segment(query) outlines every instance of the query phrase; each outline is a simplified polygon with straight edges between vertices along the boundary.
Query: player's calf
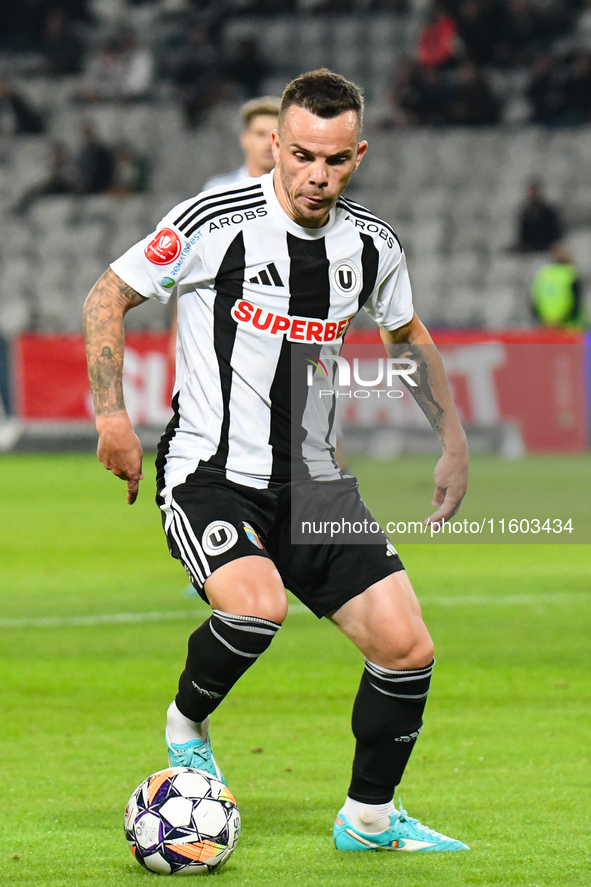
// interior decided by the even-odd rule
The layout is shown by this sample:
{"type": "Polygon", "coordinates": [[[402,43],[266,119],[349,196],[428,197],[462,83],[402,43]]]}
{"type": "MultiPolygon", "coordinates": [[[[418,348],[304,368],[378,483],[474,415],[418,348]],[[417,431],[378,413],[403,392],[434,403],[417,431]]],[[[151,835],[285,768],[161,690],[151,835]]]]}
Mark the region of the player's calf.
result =
{"type": "MultiPolygon", "coordinates": [[[[349,798],[366,805],[386,805],[391,802],[395,788],[399,783],[422,727],[422,717],[429,690],[434,661],[420,668],[394,670],[381,667],[366,659],[364,671],[353,709],[352,725],[354,734],[357,740],[349,798]]],[[[389,821],[387,810],[384,814],[384,820],[389,821]]]]}
{"type": "Polygon", "coordinates": [[[268,647],[280,627],[277,623],[257,617],[231,614],[214,609],[212,616],[189,637],[186,665],[180,678],[176,704],[181,713],[195,722],[202,722],[213,712],[238,680],[268,647]]]}
{"type": "Polygon", "coordinates": [[[351,783],[348,796],[336,819],[333,835],[337,849],[349,851],[380,850],[398,850],[427,852],[454,851],[468,849],[463,843],[430,829],[406,814],[402,807],[395,812],[392,799],[395,788],[399,783],[422,727],[422,717],[429,689],[434,662],[418,668],[387,669],[367,660],[354,707],[352,723],[357,742],[351,783]]]}
{"type": "Polygon", "coordinates": [[[231,614],[215,609],[212,616],[195,631],[189,639],[186,666],[180,678],[178,696],[168,709],[166,737],[170,766],[184,766],[202,769],[224,781],[212,751],[208,733],[209,716],[218,706],[236,682],[267,648],[281,625],[258,617],[231,614]]]}

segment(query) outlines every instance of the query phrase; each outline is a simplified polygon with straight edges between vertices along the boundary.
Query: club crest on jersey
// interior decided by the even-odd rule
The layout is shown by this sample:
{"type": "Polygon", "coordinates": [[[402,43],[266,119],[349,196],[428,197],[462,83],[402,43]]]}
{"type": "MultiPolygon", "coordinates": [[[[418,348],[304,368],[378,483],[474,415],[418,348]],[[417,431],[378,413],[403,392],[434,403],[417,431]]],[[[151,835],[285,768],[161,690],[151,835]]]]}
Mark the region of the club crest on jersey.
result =
{"type": "Polygon", "coordinates": [[[333,264],[330,273],[331,282],[333,286],[339,294],[345,297],[354,297],[359,293],[362,283],[361,272],[351,259],[341,259],[333,264]]]}
{"type": "Polygon", "coordinates": [[[263,550],[263,545],[258,534],[250,524],[246,522],[243,522],[243,528],[250,542],[258,548],[263,550]]]}
{"type": "Polygon", "coordinates": [[[177,233],[173,230],[169,228],[162,228],[145,248],[145,254],[149,261],[158,265],[167,265],[176,261],[180,254],[181,250],[181,242],[177,233]]]}
{"type": "Polygon", "coordinates": [[[210,523],[203,532],[202,541],[202,546],[207,555],[214,556],[219,555],[227,551],[236,544],[238,538],[238,534],[235,528],[231,523],[221,520],[210,523]]]}

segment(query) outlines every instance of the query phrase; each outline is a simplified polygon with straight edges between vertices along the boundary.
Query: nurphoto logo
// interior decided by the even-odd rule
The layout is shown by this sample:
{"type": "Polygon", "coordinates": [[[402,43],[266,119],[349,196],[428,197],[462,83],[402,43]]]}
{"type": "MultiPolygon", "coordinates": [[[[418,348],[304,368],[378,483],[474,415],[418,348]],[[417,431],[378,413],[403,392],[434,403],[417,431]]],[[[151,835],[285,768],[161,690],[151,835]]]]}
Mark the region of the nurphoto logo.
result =
{"type": "Polygon", "coordinates": [[[323,379],[330,380],[327,363],[332,362],[337,365],[333,381],[334,389],[319,389],[319,397],[331,396],[360,397],[370,397],[372,393],[379,397],[382,393],[391,398],[399,398],[403,396],[403,392],[392,387],[395,380],[402,380],[405,385],[416,389],[418,383],[411,377],[417,370],[417,362],[408,358],[379,358],[375,363],[375,367],[372,371],[373,378],[362,378],[359,358],[353,358],[351,375],[351,362],[345,357],[334,355],[323,355],[322,359],[306,354],[307,368],[307,387],[315,386],[315,373],[323,379]],[[352,378],[357,388],[352,392],[352,378]],[[379,388],[384,382],[386,387],[379,388]],[[349,389],[344,391],[339,389],[349,389]]]}

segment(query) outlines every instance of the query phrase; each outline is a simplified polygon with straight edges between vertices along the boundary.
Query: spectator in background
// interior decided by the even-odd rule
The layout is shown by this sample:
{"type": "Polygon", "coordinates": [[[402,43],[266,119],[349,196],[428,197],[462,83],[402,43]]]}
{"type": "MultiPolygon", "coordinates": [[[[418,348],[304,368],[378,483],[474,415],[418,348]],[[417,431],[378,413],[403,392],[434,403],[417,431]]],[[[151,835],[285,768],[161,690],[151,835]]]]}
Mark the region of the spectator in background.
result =
{"type": "Polygon", "coordinates": [[[577,52],[572,60],[563,86],[563,123],[573,125],[588,123],[591,119],[591,55],[587,52],[577,52]]]}
{"type": "Polygon", "coordinates": [[[83,77],[82,85],[78,96],[79,100],[89,103],[103,101],[129,102],[142,100],[149,97],[154,71],[154,61],[152,53],[148,48],[138,46],[133,32],[127,31],[121,35],[107,39],[89,59],[83,77]]]}
{"type": "Polygon", "coordinates": [[[247,99],[260,94],[262,81],[271,73],[271,67],[261,53],[258,43],[253,37],[239,39],[233,46],[224,67],[224,74],[226,79],[237,88],[242,96],[247,99]]]}
{"type": "Polygon", "coordinates": [[[107,147],[100,141],[94,128],[86,123],[81,129],[82,146],[75,159],[76,175],[75,191],[79,194],[96,194],[108,192],[113,187],[115,170],[115,159],[113,151],[107,147]]]}
{"type": "Polygon", "coordinates": [[[567,328],[579,328],[585,325],[579,272],[575,266],[570,252],[566,246],[558,244],[554,248],[551,262],[539,269],[531,283],[532,315],[545,326],[567,328]]]}
{"type": "Polygon", "coordinates": [[[518,233],[516,247],[517,251],[524,253],[537,252],[543,252],[557,243],[563,233],[563,226],[558,210],[545,199],[542,184],[538,179],[533,179],[528,185],[524,202],[519,210],[518,223],[518,233]]]}
{"type": "Polygon", "coordinates": [[[403,62],[398,71],[396,81],[391,97],[392,110],[382,122],[383,126],[425,126],[440,125],[446,122],[450,97],[450,89],[442,69],[435,67],[422,67],[412,62],[403,62]]]}
{"type": "Polygon", "coordinates": [[[197,22],[192,25],[185,40],[180,39],[169,59],[162,59],[163,67],[169,70],[169,75],[176,88],[177,95],[183,107],[186,121],[189,128],[194,128],[199,125],[205,112],[223,98],[225,89],[221,75],[222,66],[219,52],[212,38],[209,28],[202,22],[197,22]]]}
{"type": "Polygon", "coordinates": [[[509,0],[507,5],[505,34],[497,51],[498,58],[508,65],[513,66],[530,63],[535,50],[541,48],[549,35],[548,30],[550,23],[542,11],[529,0],[509,0]]]}
{"type": "Polygon", "coordinates": [[[0,80],[0,136],[27,135],[33,135],[42,134],[45,130],[45,125],[42,115],[19,93],[15,90],[7,80],[0,80]]]}
{"type": "Polygon", "coordinates": [[[153,84],[155,66],[153,52],[146,46],[139,46],[133,30],[127,30],[121,38],[122,71],[120,85],[120,100],[125,102],[140,101],[150,98],[151,91],[153,84]]]}
{"type": "Polygon", "coordinates": [[[61,142],[56,142],[51,145],[49,159],[48,169],[45,177],[38,183],[29,188],[19,199],[12,210],[16,215],[25,214],[36,201],[42,196],[72,194],[75,190],[75,181],[74,170],[71,158],[65,146],[61,142]]]}
{"type": "Polygon", "coordinates": [[[115,194],[122,196],[137,193],[144,193],[148,188],[149,166],[146,157],[137,153],[126,143],[120,143],[115,150],[113,184],[112,189],[115,194]]]}
{"type": "Polygon", "coordinates": [[[501,106],[499,100],[493,92],[482,70],[478,69],[473,63],[466,60],[458,70],[456,84],[452,94],[449,111],[449,122],[456,125],[473,126],[493,125],[499,122],[501,106]]]}
{"type": "Polygon", "coordinates": [[[452,17],[447,14],[443,5],[439,2],[434,2],[428,14],[427,20],[419,35],[417,49],[417,59],[420,65],[427,67],[435,67],[448,66],[456,60],[458,44],[457,26],[452,17]]]}
{"type": "Polygon", "coordinates": [[[55,7],[48,12],[40,47],[44,57],[44,71],[51,76],[62,75],[72,75],[80,73],[85,47],[83,43],[76,34],[74,27],[61,8],[55,7]]]}
{"type": "Polygon", "coordinates": [[[498,0],[462,0],[458,3],[453,5],[456,10],[454,15],[458,28],[458,32],[466,51],[467,56],[475,65],[484,65],[492,63],[495,58],[497,47],[504,37],[506,30],[506,18],[504,5],[498,0]]]}
{"type": "Polygon", "coordinates": [[[89,0],[3,0],[0,4],[0,48],[7,49],[11,51],[42,51],[43,36],[46,30],[48,19],[54,9],[61,9],[68,20],[88,22],[94,20],[88,9],[89,0]]]}
{"type": "Polygon", "coordinates": [[[530,122],[547,125],[556,121],[560,116],[563,110],[563,81],[562,72],[558,63],[558,58],[549,52],[538,57],[533,66],[531,79],[526,91],[526,96],[530,104],[531,111],[530,116],[530,122]]]}

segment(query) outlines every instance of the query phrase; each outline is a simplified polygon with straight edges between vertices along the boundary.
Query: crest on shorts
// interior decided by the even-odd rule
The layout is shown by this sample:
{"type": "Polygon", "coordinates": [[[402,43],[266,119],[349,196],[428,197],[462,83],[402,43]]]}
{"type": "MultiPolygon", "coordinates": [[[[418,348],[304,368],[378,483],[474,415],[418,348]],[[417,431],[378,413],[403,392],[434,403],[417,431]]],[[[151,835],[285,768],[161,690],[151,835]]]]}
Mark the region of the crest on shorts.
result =
{"type": "Polygon", "coordinates": [[[263,545],[258,534],[250,524],[246,522],[243,522],[243,528],[249,540],[259,549],[263,549],[263,545]]]}
{"type": "Polygon", "coordinates": [[[210,523],[206,528],[202,537],[202,546],[207,555],[214,556],[219,555],[227,551],[237,543],[238,535],[236,528],[231,523],[221,520],[210,523]]]}
{"type": "Polygon", "coordinates": [[[341,295],[345,297],[352,297],[357,295],[361,289],[362,281],[361,273],[353,261],[349,259],[341,259],[334,263],[330,272],[331,283],[335,290],[341,295]]]}

